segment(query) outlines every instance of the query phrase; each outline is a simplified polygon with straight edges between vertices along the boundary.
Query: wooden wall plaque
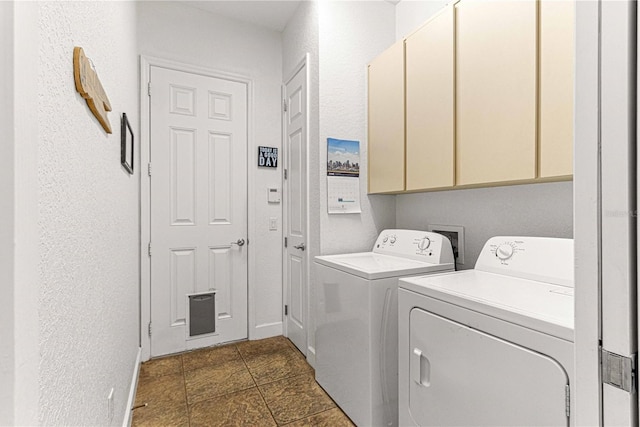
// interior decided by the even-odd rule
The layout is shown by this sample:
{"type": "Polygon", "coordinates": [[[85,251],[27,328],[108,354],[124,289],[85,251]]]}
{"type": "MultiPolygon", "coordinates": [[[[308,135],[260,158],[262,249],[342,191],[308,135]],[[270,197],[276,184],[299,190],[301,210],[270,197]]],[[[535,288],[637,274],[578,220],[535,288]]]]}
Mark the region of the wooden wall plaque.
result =
{"type": "Polygon", "coordinates": [[[88,106],[107,133],[111,134],[112,130],[111,125],[108,119],[107,113],[112,110],[110,102],[100,81],[88,58],[81,47],[74,47],[73,59],[74,77],[76,89],[86,101],[88,106]]]}

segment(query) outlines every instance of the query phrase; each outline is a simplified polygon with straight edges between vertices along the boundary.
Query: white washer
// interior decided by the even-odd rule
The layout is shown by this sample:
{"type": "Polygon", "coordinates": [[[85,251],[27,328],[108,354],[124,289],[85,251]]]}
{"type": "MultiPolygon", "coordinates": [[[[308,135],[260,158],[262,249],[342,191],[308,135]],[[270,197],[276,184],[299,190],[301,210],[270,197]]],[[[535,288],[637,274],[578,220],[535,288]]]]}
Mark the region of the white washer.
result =
{"type": "Polygon", "coordinates": [[[397,324],[397,278],[453,270],[453,254],[449,240],[441,235],[424,231],[402,230],[385,230],[380,234],[371,252],[315,257],[319,286],[316,290],[316,333],[315,337],[316,363],[316,380],[357,426],[397,426],[397,371],[398,367],[397,324]]]}
{"type": "Polygon", "coordinates": [[[493,237],[486,243],[473,270],[460,271],[442,275],[403,279],[399,282],[399,423],[404,426],[474,426],[573,425],[570,409],[570,386],[573,382],[574,301],[573,292],[573,240],[529,237],[493,237]]]}

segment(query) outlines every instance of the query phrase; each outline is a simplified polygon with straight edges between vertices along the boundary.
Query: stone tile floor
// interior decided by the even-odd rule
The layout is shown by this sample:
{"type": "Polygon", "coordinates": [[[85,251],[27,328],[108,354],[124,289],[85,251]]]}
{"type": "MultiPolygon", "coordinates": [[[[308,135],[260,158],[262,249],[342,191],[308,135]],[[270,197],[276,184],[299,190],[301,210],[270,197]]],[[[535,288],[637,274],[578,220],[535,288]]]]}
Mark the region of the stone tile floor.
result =
{"type": "Polygon", "coordinates": [[[314,372],[302,355],[287,338],[279,336],[257,341],[248,341],[204,349],[152,360],[142,364],[140,372],[135,405],[148,404],[134,410],[132,426],[274,426],[278,425],[343,427],[354,426],[351,422],[314,380],[314,372]]]}

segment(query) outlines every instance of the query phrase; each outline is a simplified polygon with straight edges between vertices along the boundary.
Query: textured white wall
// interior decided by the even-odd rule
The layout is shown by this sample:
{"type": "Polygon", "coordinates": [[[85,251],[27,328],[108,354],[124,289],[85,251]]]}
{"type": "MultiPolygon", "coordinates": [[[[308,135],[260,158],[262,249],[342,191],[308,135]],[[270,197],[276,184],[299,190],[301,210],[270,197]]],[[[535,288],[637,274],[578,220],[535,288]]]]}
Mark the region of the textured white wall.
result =
{"type": "Polygon", "coordinates": [[[37,96],[32,107],[37,118],[32,124],[38,131],[38,222],[40,234],[40,260],[35,262],[40,272],[40,294],[32,296],[32,304],[38,304],[40,328],[39,423],[43,425],[113,425],[122,423],[138,346],[138,296],[139,166],[132,177],[120,166],[120,114],[125,111],[130,116],[133,128],[137,130],[137,66],[135,46],[135,4],[128,2],[40,2],[39,20],[30,24],[40,30],[39,51],[33,59],[38,61],[37,96]],[[109,116],[115,133],[107,135],[90,112],[85,101],[75,90],[72,68],[73,46],[81,46],[93,62],[113,108],[109,116]],[[108,418],[107,397],[113,386],[115,415],[111,423],[108,418]]]}
{"type": "Polygon", "coordinates": [[[307,354],[309,362],[313,365],[315,356],[314,341],[315,319],[314,310],[315,292],[311,285],[312,281],[313,257],[320,253],[320,200],[318,196],[320,190],[319,165],[319,51],[318,1],[304,1],[300,5],[283,32],[282,36],[283,48],[283,63],[284,81],[290,77],[294,68],[307,53],[309,54],[308,72],[309,76],[309,82],[307,93],[309,105],[308,156],[308,195],[309,200],[308,209],[308,219],[307,254],[309,262],[309,267],[307,283],[309,287],[308,298],[308,326],[307,344],[309,348],[307,354]]]}
{"type": "Polygon", "coordinates": [[[426,20],[444,7],[451,1],[443,0],[431,0],[427,1],[413,0],[405,0],[399,2],[396,6],[396,40],[400,40],[416,30],[425,23],[426,20]]]}
{"type": "Polygon", "coordinates": [[[14,82],[14,158],[15,162],[14,177],[14,290],[13,294],[14,314],[14,390],[13,400],[14,420],[15,425],[37,425],[39,421],[39,398],[42,394],[40,382],[42,374],[39,341],[41,326],[39,317],[40,271],[39,267],[41,230],[39,225],[38,204],[39,187],[38,168],[39,131],[38,126],[38,91],[37,84],[40,67],[38,58],[40,45],[40,29],[38,25],[39,5],[34,2],[14,2],[13,44],[14,50],[13,74],[14,82]]]}
{"type": "Polygon", "coordinates": [[[395,6],[383,1],[323,1],[319,3],[320,51],[320,130],[319,134],[320,156],[320,186],[321,254],[354,252],[370,250],[381,229],[395,226],[395,196],[367,196],[367,87],[366,82],[367,64],[380,53],[393,44],[395,37],[395,6]],[[327,152],[326,141],[328,137],[360,141],[361,160],[360,181],[362,214],[328,215],[327,210],[326,166],[327,152]]]}
{"type": "MultiPolygon", "coordinates": [[[[137,37],[139,54],[146,55],[242,75],[253,80],[253,108],[252,114],[253,139],[249,141],[249,153],[256,153],[258,145],[281,147],[281,95],[282,73],[282,42],[280,33],[173,2],[150,2],[138,2],[137,37]]],[[[281,169],[259,169],[253,164],[248,166],[255,169],[254,194],[248,195],[255,200],[256,209],[254,213],[256,234],[250,243],[255,250],[259,251],[256,258],[254,291],[255,310],[253,314],[255,323],[254,338],[282,333],[282,221],[282,209],[280,204],[268,204],[266,199],[268,187],[281,187],[281,169]],[[278,217],[278,231],[269,231],[269,217],[278,217]]]]}
{"type": "MultiPolygon", "coordinates": [[[[516,186],[410,194],[396,196],[396,224],[398,228],[412,228],[425,229],[428,224],[460,225],[465,227],[465,263],[461,268],[473,268],[478,255],[485,241],[493,235],[508,234],[535,236],[573,237],[573,187],[572,182],[559,183],[516,186]]],[[[401,39],[415,30],[448,3],[444,1],[402,1],[396,5],[397,20],[396,37],[401,39]]]]}
{"type": "MultiPolygon", "coordinates": [[[[0,158],[0,193],[2,197],[0,201],[0,242],[14,242],[14,169],[13,74],[13,4],[9,2],[0,2],[0,61],[3,65],[0,69],[0,129],[3,129],[4,138],[0,139],[0,150],[3,154],[0,158]]],[[[0,321],[0,369],[0,425],[14,425],[13,395],[14,391],[14,330],[15,326],[14,303],[14,249],[13,244],[6,244],[0,245],[0,284],[0,321]]]]}

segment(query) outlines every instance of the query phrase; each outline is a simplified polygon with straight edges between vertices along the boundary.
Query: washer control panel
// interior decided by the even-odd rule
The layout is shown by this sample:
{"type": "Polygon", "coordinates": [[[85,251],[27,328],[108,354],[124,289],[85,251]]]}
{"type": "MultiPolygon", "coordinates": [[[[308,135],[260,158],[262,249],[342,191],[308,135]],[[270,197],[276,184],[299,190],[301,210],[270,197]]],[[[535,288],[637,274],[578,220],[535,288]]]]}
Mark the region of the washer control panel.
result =
{"type": "Polygon", "coordinates": [[[435,263],[453,263],[453,254],[450,242],[445,236],[435,233],[426,231],[389,229],[382,232],[374,245],[373,252],[405,257],[435,263]]]}
{"type": "Polygon", "coordinates": [[[508,236],[498,236],[488,240],[484,246],[476,263],[475,269],[485,271],[559,284],[573,287],[573,272],[574,268],[573,251],[573,239],[508,236]]]}

